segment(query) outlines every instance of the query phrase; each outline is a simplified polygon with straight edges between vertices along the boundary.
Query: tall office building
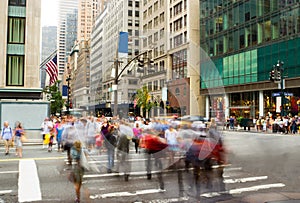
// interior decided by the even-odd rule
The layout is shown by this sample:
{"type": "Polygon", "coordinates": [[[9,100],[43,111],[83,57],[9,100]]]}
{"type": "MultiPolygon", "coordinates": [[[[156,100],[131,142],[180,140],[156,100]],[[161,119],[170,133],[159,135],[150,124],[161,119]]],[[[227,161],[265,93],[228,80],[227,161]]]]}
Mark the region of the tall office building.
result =
{"type": "Polygon", "coordinates": [[[78,0],[59,0],[58,5],[58,21],[57,41],[58,57],[58,61],[59,75],[61,75],[64,73],[64,69],[67,61],[66,48],[66,39],[67,35],[66,30],[67,23],[66,22],[67,18],[67,14],[71,14],[74,13],[74,9],[78,10],[78,0]]]}
{"type": "Polygon", "coordinates": [[[104,33],[105,17],[107,14],[107,9],[104,9],[97,18],[95,22],[91,36],[91,54],[90,75],[90,99],[91,97],[90,104],[95,111],[96,105],[102,104],[100,103],[105,104],[106,102],[102,93],[103,89],[102,85],[103,79],[102,74],[103,76],[102,70],[104,63],[103,59],[104,45],[104,33]]]}
{"type": "Polygon", "coordinates": [[[65,40],[66,44],[65,43],[66,51],[66,56],[67,58],[70,54],[75,43],[77,43],[77,35],[78,29],[77,31],[78,25],[78,11],[79,10],[75,9],[74,10],[67,14],[66,17],[66,24],[65,28],[66,36],[65,40]]]}
{"type": "MultiPolygon", "coordinates": [[[[41,62],[42,62],[48,58],[57,48],[56,46],[57,40],[57,27],[55,26],[44,26],[46,27],[42,27],[42,38],[41,57],[41,62]]],[[[46,84],[46,78],[47,74],[46,71],[42,70],[41,71],[41,87],[44,88],[46,84]]]]}
{"type": "Polygon", "coordinates": [[[78,13],[78,26],[77,39],[79,42],[83,40],[89,40],[90,38],[93,26],[94,23],[96,18],[99,14],[100,10],[100,0],[79,0],[78,13]]]}
{"type": "MultiPolygon", "coordinates": [[[[147,1],[141,2],[140,31],[141,29],[140,38],[140,52],[147,52],[146,61],[142,75],[142,84],[147,87],[151,95],[151,102],[155,102],[159,103],[162,108],[164,105],[162,99],[162,89],[165,85],[166,80],[167,76],[167,63],[168,59],[167,52],[167,36],[168,14],[167,16],[168,11],[167,7],[168,3],[165,1],[157,1],[151,0],[147,1]],[[153,61],[153,65],[149,63],[149,60],[153,61]]],[[[152,109],[149,116],[158,116],[159,113],[164,113],[163,108],[160,112],[158,109],[152,109]]]]}
{"type": "MultiPolygon", "coordinates": [[[[97,97],[106,102],[96,106],[99,107],[97,111],[100,109],[104,109],[109,104],[114,105],[114,90],[113,92],[114,76],[112,74],[114,66],[113,61],[117,58],[119,36],[120,32],[128,32],[129,39],[131,39],[134,43],[128,43],[128,58],[124,58],[118,57],[118,59],[123,61],[119,68],[119,73],[131,58],[138,54],[139,50],[139,19],[140,13],[139,8],[140,2],[138,1],[112,0],[107,2],[107,15],[101,15],[99,21],[103,20],[103,25],[99,22],[99,26],[103,26],[103,34],[103,38],[99,42],[102,46],[101,64],[97,64],[102,70],[102,90],[97,97]]],[[[127,70],[119,79],[120,79],[117,89],[118,99],[118,107],[120,115],[126,116],[130,107],[133,106],[133,96],[136,92],[136,86],[138,85],[139,79],[132,75],[126,74],[127,70]]],[[[92,39],[92,45],[93,47],[97,46],[95,42],[92,39]]],[[[98,28],[94,28],[94,32],[99,32],[98,28]]],[[[94,64],[95,59],[91,62],[94,64]]]]}
{"type": "MultiPolygon", "coordinates": [[[[160,113],[164,112],[165,107],[168,107],[168,113],[175,113],[179,115],[194,114],[200,114],[199,95],[199,79],[197,75],[199,72],[199,67],[195,64],[199,59],[199,20],[193,16],[198,16],[199,12],[199,0],[190,0],[162,1],[150,0],[142,2],[142,13],[141,20],[143,33],[142,34],[142,50],[150,50],[148,55],[154,59],[154,72],[148,70],[149,66],[145,68],[142,80],[143,84],[147,86],[151,93],[153,102],[159,102],[160,109],[160,113]],[[167,98],[163,98],[163,91],[168,92],[167,98]],[[191,113],[190,109],[194,109],[191,113]]],[[[157,116],[157,112],[154,111],[154,116],[157,116]]]]}
{"type": "Polygon", "coordinates": [[[201,47],[206,54],[202,54],[201,63],[201,93],[207,97],[206,101],[206,115],[210,117],[227,117],[231,115],[254,118],[282,113],[282,108],[286,114],[299,114],[300,94],[299,88],[300,80],[300,4],[300,0],[270,0],[266,1],[246,0],[241,1],[231,0],[200,0],[200,9],[201,47]],[[274,67],[278,65],[284,69],[283,74],[285,80],[282,87],[275,83],[269,80],[269,74],[274,67]],[[285,91],[285,95],[284,101],[280,99],[281,91],[285,91]],[[279,62],[285,62],[282,66],[279,62]]]}

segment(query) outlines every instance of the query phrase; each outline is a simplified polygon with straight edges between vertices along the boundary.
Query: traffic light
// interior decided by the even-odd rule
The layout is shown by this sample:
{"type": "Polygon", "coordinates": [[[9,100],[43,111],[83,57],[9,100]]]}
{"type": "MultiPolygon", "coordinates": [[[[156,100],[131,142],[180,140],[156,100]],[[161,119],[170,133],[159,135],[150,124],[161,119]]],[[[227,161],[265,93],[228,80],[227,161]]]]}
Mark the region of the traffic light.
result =
{"type": "Polygon", "coordinates": [[[154,65],[154,60],[152,59],[149,60],[149,64],[152,68],[154,65]]]}
{"type": "Polygon", "coordinates": [[[144,59],[143,58],[139,58],[138,61],[138,65],[137,72],[140,73],[144,73],[144,59]]]}
{"type": "Polygon", "coordinates": [[[275,80],[275,70],[274,69],[270,71],[269,76],[269,80],[272,82],[276,81],[275,80]]]}
{"type": "Polygon", "coordinates": [[[275,73],[275,82],[280,82],[281,80],[281,71],[280,70],[276,70],[275,73]]]}
{"type": "Polygon", "coordinates": [[[138,66],[142,68],[144,67],[144,59],[143,58],[139,58],[138,61],[138,66]]]}

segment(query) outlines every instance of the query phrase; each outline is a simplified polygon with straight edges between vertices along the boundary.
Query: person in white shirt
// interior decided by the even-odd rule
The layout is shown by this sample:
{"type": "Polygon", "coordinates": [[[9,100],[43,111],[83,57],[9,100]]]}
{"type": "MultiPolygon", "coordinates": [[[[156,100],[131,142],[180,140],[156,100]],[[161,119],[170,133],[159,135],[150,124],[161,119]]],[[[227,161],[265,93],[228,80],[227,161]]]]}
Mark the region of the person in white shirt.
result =
{"type": "Polygon", "coordinates": [[[43,149],[46,148],[47,148],[47,144],[44,143],[45,139],[45,135],[48,134],[49,134],[53,127],[53,124],[47,116],[42,123],[41,126],[41,132],[43,140],[43,149]]]}
{"type": "Polygon", "coordinates": [[[178,133],[176,129],[175,130],[173,125],[171,125],[168,127],[170,128],[165,131],[165,137],[167,141],[169,154],[169,164],[170,166],[174,164],[174,160],[175,154],[178,150],[178,140],[177,142],[178,137],[178,133]]]}

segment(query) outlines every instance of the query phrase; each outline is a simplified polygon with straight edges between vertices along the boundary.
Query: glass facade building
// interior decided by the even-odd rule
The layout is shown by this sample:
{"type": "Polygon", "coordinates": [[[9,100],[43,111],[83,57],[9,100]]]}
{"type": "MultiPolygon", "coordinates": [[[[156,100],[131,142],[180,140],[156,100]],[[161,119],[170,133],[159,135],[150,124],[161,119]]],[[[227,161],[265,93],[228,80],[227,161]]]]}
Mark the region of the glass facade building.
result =
{"type": "Polygon", "coordinates": [[[201,59],[201,84],[200,86],[202,94],[210,96],[210,101],[207,108],[211,116],[223,115],[228,116],[230,115],[252,117],[264,116],[269,113],[276,113],[279,104],[273,94],[279,91],[278,85],[269,81],[269,73],[273,69],[273,65],[280,61],[284,62],[285,91],[291,93],[288,100],[285,104],[286,112],[298,115],[298,111],[292,110],[291,101],[294,100],[299,101],[300,93],[298,89],[300,80],[300,12],[299,8],[300,4],[300,0],[200,0],[200,42],[202,51],[206,54],[201,59]],[[225,95],[219,95],[215,91],[212,96],[210,89],[215,89],[224,87],[225,95]],[[219,101],[222,104],[216,105],[219,101]]]}

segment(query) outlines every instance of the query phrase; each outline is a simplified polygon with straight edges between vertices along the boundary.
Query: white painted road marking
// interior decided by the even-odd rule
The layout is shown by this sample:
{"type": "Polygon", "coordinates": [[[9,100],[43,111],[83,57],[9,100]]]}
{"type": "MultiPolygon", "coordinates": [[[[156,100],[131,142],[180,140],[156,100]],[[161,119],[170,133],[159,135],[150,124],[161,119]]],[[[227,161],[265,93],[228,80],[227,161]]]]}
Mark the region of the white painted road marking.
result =
{"type": "Polygon", "coordinates": [[[268,176],[257,176],[259,177],[254,177],[240,178],[230,179],[226,179],[223,181],[225,184],[234,183],[238,183],[251,182],[255,181],[268,179],[268,176]]]}
{"type": "Polygon", "coordinates": [[[144,190],[139,190],[135,192],[117,192],[104,194],[98,195],[91,195],[90,197],[91,199],[104,198],[119,197],[123,197],[134,196],[146,194],[151,194],[165,192],[165,190],[157,189],[148,189],[144,190]]]}
{"type": "Polygon", "coordinates": [[[201,196],[210,198],[220,196],[224,194],[239,194],[243,192],[247,192],[256,191],[264,189],[276,188],[285,187],[285,184],[281,183],[276,183],[274,184],[258,185],[250,187],[234,189],[227,191],[216,192],[208,193],[201,194],[201,196]]]}
{"type": "Polygon", "coordinates": [[[2,171],[4,172],[0,172],[0,174],[6,174],[19,173],[19,171],[2,171]]]}
{"type": "Polygon", "coordinates": [[[0,190],[0,194],[7,194],[12,193],[12,190],[2,190],[1,192],[0,190]]]}
{"type": "Polygon", "coordinates": [[[34,160],[30,160],[20,160],[19,165],[19,179],[18,186],[19,184],[18,190],[18,194],[19,202],[24,202],[37,201],[42,200],[42,197],[40,187],[39,176],[38,178],[37,168],[34,160]]]}

